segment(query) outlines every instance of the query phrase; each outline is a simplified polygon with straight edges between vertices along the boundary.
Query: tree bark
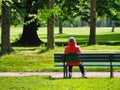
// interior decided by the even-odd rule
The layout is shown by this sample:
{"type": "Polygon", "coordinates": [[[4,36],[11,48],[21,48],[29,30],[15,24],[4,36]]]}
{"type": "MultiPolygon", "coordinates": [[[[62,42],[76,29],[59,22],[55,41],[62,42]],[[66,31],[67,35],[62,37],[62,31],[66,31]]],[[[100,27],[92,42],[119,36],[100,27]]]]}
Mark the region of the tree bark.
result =
{"type": "Polygon", "coordinates": [[[24,23],[29,22],[31,23],[24,24],[23,29],[22,35],[20,39],[16,42],[15,41],[14,45],[27,46],[37,46],[42,44],[45,42],[42,42],[39,38],[37,34],[38,27],[37,23],[37,19],[35,19],[34,21],[30,21],[35,18],[33,17],[29,17],[29,14],[37,14],[37,9],[34,9],[33,11],[32,4],[34,0],[27,0],[26,3],[26,15],[24,19],[24,23]]]}
{"type": "Polygon", "coordinates": [[[10,43],[10,11],[11,11],[9,6],[7,5],[5,1],[2,1],[2,26],[1,39],[1,53],[4,54],[12,52],[13,50],[10,43]]]}
{"type": "Polygon", "coordinates": [[[115,32],[115,22],[116,21],[112,20],[112,28],[111,32],[115,32]]]}
{"type": "Polygon", "coordinates": [[[96,0],[90,0],[91,9],[90,14],[90,33],[88,45],[92,45],[96,44],[96,0]]]}
{"type": "MultiPolygon", "coordinates": [[[[50,48],[54,49],[55,45],[54,44],[54,14],[53,14],[48,18],[47,25],[47,48],[49,49],[50,48]]],[[[49,4],[48,7],[49,9],[53,9],[54,7],[54,0],[49,0],[49,4]]]]}
{"type": "Polygon", "coordinates": [[[63,32],[62,24],[62,20],[63,19],[59,18],[59,34],[62,34],[63,32]]]}
{"type": "MultiPolygon", "coordinates": [[[[20,39],[20,40],[17,41],[16,44],[22,46],[37,46],[43,43],[39,38],[37,34],[37,28],[38,30],[37,25],[37,20],[35,20],[33,21],[28,24],[23,26],[23,30],[22,35],[20,39]]],[[[25,17],[24,22],[28,21],[31,19],[29,17],[25,17]]]]}

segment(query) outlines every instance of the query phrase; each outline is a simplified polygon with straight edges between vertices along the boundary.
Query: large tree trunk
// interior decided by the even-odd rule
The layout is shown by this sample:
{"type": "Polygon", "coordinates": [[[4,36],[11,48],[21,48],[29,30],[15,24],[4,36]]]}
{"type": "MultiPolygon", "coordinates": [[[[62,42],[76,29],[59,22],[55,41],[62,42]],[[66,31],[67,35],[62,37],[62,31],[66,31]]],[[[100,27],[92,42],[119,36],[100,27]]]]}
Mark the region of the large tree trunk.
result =
{"type": "MultiPolygon", "coordinates": [[[[47,25],[47,48],[52,48],[53,49],[55,47],[54,42],[54,14],[52,14],[48,20],[47,25]]],[[[54,0],[49,0],[49,9],[53,9],[54,7],[54,0]]]]}
{"type": "Polygon", "coordinates": [[[1,39],[1,53],[4,54],[12,52],[13,50],[10,43],[10,7],[8,6],[7,5],[5,1],[2,1],[2,26],[1,39]]]}
{"type": "Polygon", "coordinates": [[[33,11],[32,4],[34,1],[35,0],[27,0],[26,3],[26,15],[24,19],[24,23],[29,22],[31,23],[24,24],[23,28],[23,32],[21,37],[19,41],[18,39],[18,41],[14,43],[14,45],[27,46],[37,46],[41,44],[43,44],[43,43],[39,38],[37,34],[38,27],[37,24],[37,19],[33,20],[35,21],[31,20],[35,17],[29,17],[29,14],[37,14],[37,9],[34,9],[33,11]]]}
{"type": "MultiPolygon", "coordinates": [[[[37,28],[38,30],[37,25],[37,20],[35,20],[33,21],[28,24],[23,26],[23,32],[21,37],[20,40],[19,39],[16,43],[17,45],[26,46],[35,46],[39,45],[43,43],[39,38],[37,34],[37,28]]],[[[24,22],[28,21],[32,18],[29,17],[25,17],[24,22]]]]}
{"type": "Polygon", "coordinates": [[[90,0],[91,7],[90,20],[90,33],[88,45],[91,45],[96,44],[96,0],[90,0]]]}

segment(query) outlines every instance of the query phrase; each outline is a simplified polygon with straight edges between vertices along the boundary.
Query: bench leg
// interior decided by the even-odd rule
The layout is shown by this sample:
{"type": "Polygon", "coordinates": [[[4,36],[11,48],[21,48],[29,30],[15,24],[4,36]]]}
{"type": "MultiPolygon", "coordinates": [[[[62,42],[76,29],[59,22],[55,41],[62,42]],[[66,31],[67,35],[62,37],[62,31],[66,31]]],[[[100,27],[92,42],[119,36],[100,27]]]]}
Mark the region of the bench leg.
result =
{"type": "Polygon", "coordinates": [[[64,70],[63,77],[66,78],[68,77],[67,70],[67,66],[64,66],[64,70]]]}
{"type": "Polygon", "coordinates": [[[66,65],[66,78],[68,78],[67,67],[66,65]]]}
{"type": "Polygon", "coordinates": [[[64,71],[63,76],[64,79],[66,76],[65,72],[66,74],[65,65],[64,68],[63,73],[64,71]]]}
{"type": "Polygon", "coordinates": [[[114,59],[112,54],[110,55],[109,55],[110,67],[110,78],[114,77],[113,76],[113,68],[112,63],[113,59],[114,59]]]}
{"type": "Polygon", "coordinates": [[[112,62],[110,62],[110,78],[113,78],[113,69],[112,62]]]}

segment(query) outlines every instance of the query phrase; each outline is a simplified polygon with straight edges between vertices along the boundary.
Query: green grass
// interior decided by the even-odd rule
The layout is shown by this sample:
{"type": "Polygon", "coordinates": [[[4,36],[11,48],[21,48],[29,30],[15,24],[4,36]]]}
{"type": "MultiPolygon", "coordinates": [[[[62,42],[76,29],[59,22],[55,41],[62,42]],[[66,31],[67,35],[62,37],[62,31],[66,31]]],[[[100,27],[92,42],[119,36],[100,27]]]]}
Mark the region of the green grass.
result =
{"type": "MultiPolygon", "coordinates": [[[[63,34],[57,34],[59,33],[58,30],[60,29],[56,28],[54,29],[55,33],[55,42],[57,43],[66,44],[67,41],[70,36],[74,36],[79,44],[87,44],[87,43],[89,39],[89,27],[75,28],[69,27],[71,28],[63,28],[63,34]]],[[[96,28],[96,39],[98,44],[103,44],[101,45],[107,44],[111,44],[116,45],[120,44],[120,27],[116,28],[115,27],[115,32],[111,32],[111,28],[96,28]]],[[[10,37],[11,41],[12,42],[13,42],[19,39],[19,38],[22,33],[22,27],[11,27],[11,31],[10,33],[11,39],[10,37]]],[[[37,32],[40,39],[45,42],[47,41],[47,29],[46,27],[44,28],[39,28],[39,30],[37,32]]]]}
{"type": "MultiPolygon", "coordinates": [[[[49,76],[42,76],[14,77],[2,77],[1,75],[0,80],[0,90],[119,90],[120,88],[119,78],[111,78],[113,79],[107,78],[90,78],[84,79],[84,78],[64,79],[55,79],[49,76]]],[[[53,54],[55,53],[59,53],[64,51],[64,46],[56,46],[54,50],[46,50],[46,47],[40,47],[42,46],[34,47],[17,47],[13,46],[13,49],[17,51],[16,52],[11,54],[5,55],[0,57],[0,72],[36,72],[41,71],[45,72],[50,71],[54,72],[57,71],[63,71],[63,67],[54,67],[54,61],[53,54]]],[[[58,28],[55,28],[55,41],[56,43],[60,43],[62,45],[67,44],[68,38],[73,35],[76,39],[83,52],[83,53],[90,52],[98,53],[103,52],[107,53],[108,52],[113,52],[120,53],[120,32],[119,30],[120,28],[116,28],[115,32],[111,33],[111,28],[97,28],[96,39],[97,37],[97,42],[98,44],[90,46],[87,46],[87,44],[89,36],[89,30],[88,26],[83,28],[64,28],[63,32],[65,33],[63,34],[58,34],[58,28]]],[[[17,27],[17,28],[12,27],[10,37],[11,35],[11,42],[18,40],[22,32],[22,28],[21,27],[17,27]]],[[[39,36],[42,41],[46,42],[47,34],[47,29],[45,28],[41,28],[37,31],[39,36]]],[[[85,67],[85,71],[109,71],[109,67],[85,67]]],[[[120,71],[120,67],[114,67],[114,71],[120,71]]],[[[75,67],[73,71],[79,71],[79,67],[75,67]]]]}
{"type": "MultiPolygon", "coordinates": [[[[45,47],[37,46],[39,47],[17,47],[13,46],[13,49],[16,50],[17,53],[13,53],[8,55],[1,56],[0,59],[0,71],[5,72],[9,72],[7,71],[13,72],[17,72],[17,71],[21,72],[22,71],[26,72],[28,71],[32,72],[39,71],[61,71],[63,70],[61,66],[60,68],[54,67],[54,61],[53,54],[55,53],[59,53],[64,52],[64,46],[57,46],[57,44],[55,48],[56,49],[47,51],[45,47]]],[[[64,28],[63,32],[65,33],[63,34],[58,34],[58,28],[55,28],[55,42],[61,43],[64,44],[64,43],[67,44],[68,38],[71,36],[75,36],[76,39],[83,52],[83,53],[90,52],[94,52],[98,53],[103,52],[113,52],[120,53],[120,46],[119,44],[113,45],[103,45],[95,44],[97,45],[87,46],[86,44],[88,40],[89,34],[89,28],[88,27],[84,27],[82,28],[64,28]],[[85,42],[85,44],[81,44],[81,42],[85,42]]],[[[97,37],[98,42],[102,43],[105,42],[105,43],[107,42],[109,43],[120,42],[120,32],[119,30],[120,28],[116,28],[115,32],[111,33],[111,28],[97,28],[97,33],[96,31],[97,37]]],[[[18,40],[19,36],[22,32],[22,28],[20,27],[14,28],[16,27],[12,27],[11,30],[11,42],[14,42],[17,38],[18,40]]],[[[45,28],[39,28],[38,33],[40,39],[46,42],[47,33],[47,29],[45,28]]],[[[85,69],[88,71],[109,71],[109,69],[107,68],[103,69],[105,68],[95,67],[91,68],[86,67],[85,69]]],[[[120,68],[116,67],[115,69],[116,71],[120,71],[120,68]]],[[[76,69],[75,67],[75,71],[78,71],[77,67],[76,69]]]]}
{"type": "MultiPolygon", "coordinates": [[[[44,72],[50,71],[54,71],[52,72],[59,71],[63,71],[63,68],[61,67],[54,67],[54,59],[53,54],[56,53],[60,53],[60,52],[62,53],[64,49],[64,47],[57,47],[55,48],[57,49],[53,50],[46,51],[45,47],[35,47],[31,48],[31,49],[30,51],[30,47],[26,49],[27,48],[22,48],[22,49],[17,47],[17,48],[14,49],[19,50],[19,52],[10,54],[8,55],[1,56],[0,61],[0,71],[3,72],[22,72],[20,71],[27,72],[35,72],[46,71],[44,72]]],[[[96,50],[94,45],[94,47],[92,46],[89,47],[89,50],[87,50],[88,47],[84,48],[86,47],[80,47],[83,49],[83,53],[88,52],[94,52],[98,53],[102,52],[99,45],[96,45],[96,46],[96,50]],[[97,48],[98,48],[100,49],[97,50],[97,48]],[[95,50],[92,50],[93,49],[95,50]]],[[[109,67],[85,67],[85,70],[88,71],[109,71],[109,67]]],[[[112,51],[113,53],[114,48],[110,50],[109,50],[111,47],[107,49],[106,49],[107,50],[103,52],[107,52],[106,53],[110,51],[111,53],[112,51]]],[[[120,71],[120,68],[115,66],[114,71],[120,71]]],[[[75,67],[74,71],[79,71],[79,68],[77,67],[75,67]]],[[[117,51],[114,51],[115,52],[119,52],[119,50],[115,50],[117,51]]],[[[103,47],[102,45],[101,48],[103,48],[103,47]]],[[[105,45],[104,47],[105,49],[105,45]]],[[[118,48],[120,48],[119,46],[118,48]]]]}
{"type": "Polygon", "coordinates": [[[52,50],[44,53],[39,54],[41,53],[39,52],[34,52],[30,53],[32,52],[26,52],[28,53],[24,52],[19,53],[21,52],[11,54],[9,55],[2,56],[0,59],[0,71],[6,72],[9,71],[17,72],[18,71],[32,71],[30,72],[35,71],[52,71],[53,67],[54,68],[53,56],[53,52],[52,50]]]}
{"type": "Polygon", "coordinates": [[[119,90],[120,88],[120,82],[119,84],[120,79],[116,78],[108,79],[110,78],[88,78],[86,79],[82,78],[66,79],[54,79],[48,76],[30,76],[28,77],[0,77],[0,90],[119,90]]]}
{"type": "MultiPolygon", "coordinates": [[[[58,34],[58,28],[55,28],[55,42],[57,43],[61,43],[66,44],[67,41],[70,36],[74,36],[79,44],[87,44],[87,43],[89,39],[89,32],[90,32],[88,27],[85,27],[81,28],[63,28],[63,34],[58,34]]],[[[114,45],[120,44],[120,35],[119,37],[120,33],[120,28],[116,28],[115,31],[116,32],[111,32],[111,28],[97,28],[96,31],[96,39],[98,44],[104,44],[102,45],[107,44],[114,44],[112,45],[116,44],[114,45]]],[[[41,28],[38,30],[38,34],[42,41],[43,40],[44,42],[48,41],[46,40],[47,36],[46,34],[47,34],[46,28],[41,28]]]]}

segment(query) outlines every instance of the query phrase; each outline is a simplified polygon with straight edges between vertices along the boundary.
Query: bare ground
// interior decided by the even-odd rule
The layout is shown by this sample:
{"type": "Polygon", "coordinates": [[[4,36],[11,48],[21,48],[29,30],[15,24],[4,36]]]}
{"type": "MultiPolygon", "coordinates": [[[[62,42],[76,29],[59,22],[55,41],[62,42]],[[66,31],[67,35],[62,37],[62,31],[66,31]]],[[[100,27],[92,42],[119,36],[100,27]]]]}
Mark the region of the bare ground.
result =
{"type": "MultiPolygon", "coordinates": [[[[48,75],[54,78],[62,78],[63,76],[63,72],[0,72],[0,76],[31,76],[38,75],[39,76],[44,75],[48,75]]],[[[89,78],[101,77],[105,78],[109,78],[110,76],[110,72],[86,72],[86,76],[89,78]]],[[[81,77],[81,73],[79,72],[73,72],[73,78],[77,78],[81,77]]],[[[113,73],[114,77],[115,78],[120,78],[120,72],[115,72],[113,73]]]]}

